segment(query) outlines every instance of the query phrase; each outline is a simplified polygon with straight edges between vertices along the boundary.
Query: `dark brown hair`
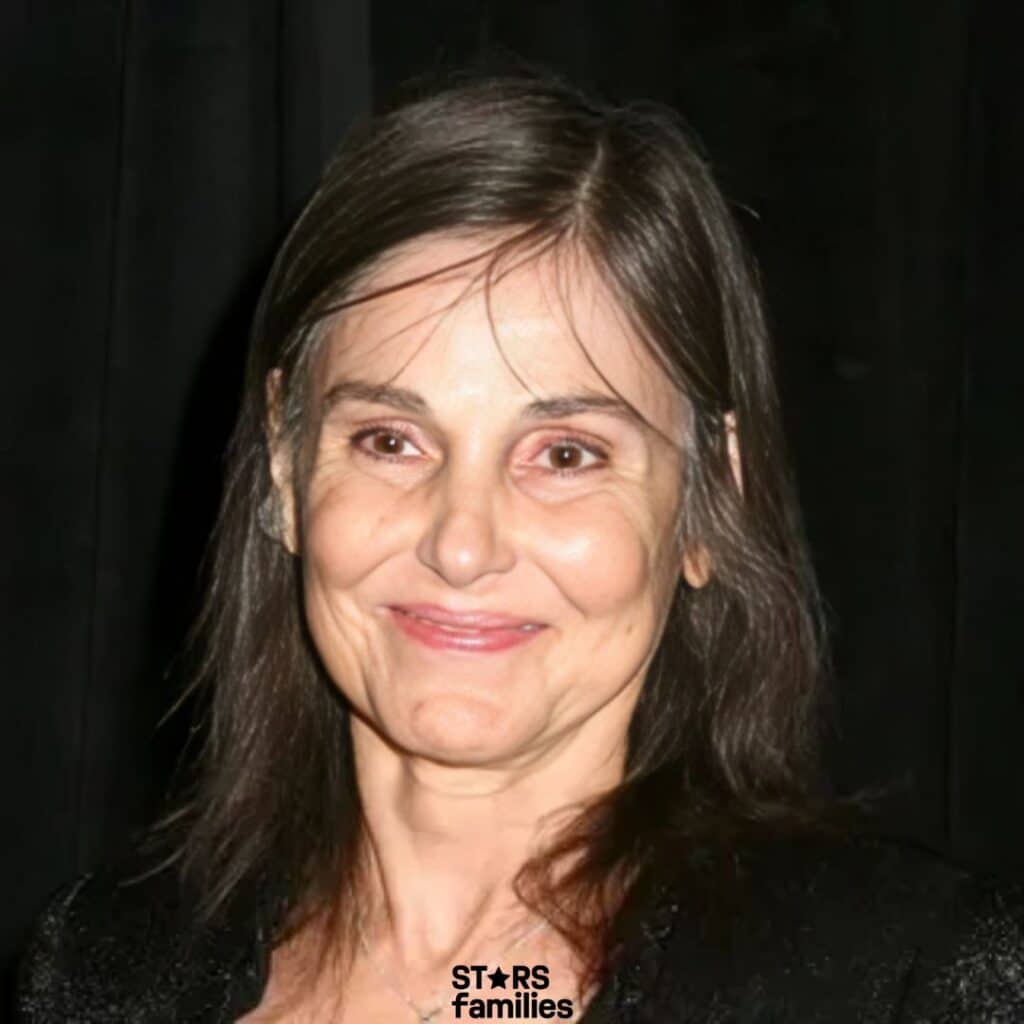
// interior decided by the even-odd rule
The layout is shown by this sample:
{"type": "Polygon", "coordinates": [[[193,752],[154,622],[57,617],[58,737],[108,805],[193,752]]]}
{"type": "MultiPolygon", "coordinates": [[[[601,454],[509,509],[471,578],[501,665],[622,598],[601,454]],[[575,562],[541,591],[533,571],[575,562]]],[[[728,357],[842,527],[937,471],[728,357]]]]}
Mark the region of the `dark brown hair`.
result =
{"type": "Polygon", "coordinates": [[[694,590],[680,580],[630,728],[627,774],[620,787],[581,814],[552,851],[523,870],[520,891],[564,934],[597,978],[610,959],[622,891],[665,864],[685,882],[689,862],[680,850],[729,845],[761,824],[792,831],[819,819],[818,702],[822,660],[819,605],[785,458],[772,364],[756,271],[705,160],[674,112],[652,104],[607,105],[548,78],[521,76],[460,81],[433,91],[380,117],[345,141],[279,252],[255,316],[242,409],[230,448],[226,489],[211,554],[208,596],[197,630],[205,654],[198,680],[209,689],[205,740],[194,785],[174,820],[177,864],[201,892],[201,915],[209,919],[247,887],[265,887],[281,896],[278,938],[333,912],[334,935],[346,935],[343,909],[356,887],[361,822],[344,701],[326,674],[305,628],[301,597],[302,563],[259,530],[256,511],[270,492],[266,379],[273,368],[282,370],[281,429],[293,442],[301,482],[301,439],[309,426],[311,368],[329,320],[366,297],[356,286],[397,247],[430,234],[470,231],[500,238],[493,260],[572,243],[582,248],[689,409],[678,517],[678,535],[704,546],[713,569],[709,585],[694,590]],[[741,460],[742,492],[731,473],[725,416],[733,412],[741,460]]]}

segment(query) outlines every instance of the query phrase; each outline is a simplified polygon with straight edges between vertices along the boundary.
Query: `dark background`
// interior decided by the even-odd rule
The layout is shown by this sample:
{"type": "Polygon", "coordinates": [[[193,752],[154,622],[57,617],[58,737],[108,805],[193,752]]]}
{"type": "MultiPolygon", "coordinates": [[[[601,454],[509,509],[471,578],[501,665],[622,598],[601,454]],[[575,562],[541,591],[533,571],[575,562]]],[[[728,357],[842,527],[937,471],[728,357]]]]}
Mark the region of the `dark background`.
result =
{"type": "Polygon", "coordinates": [[[182,683],[181,642],[195,605],[197,567],[219,494],[222,449],[237,404],[248,317],[275,244],[345,129],[410,75],[502,46],[621,98],[656,98],[679,107],[699,132],[763,264],[780,357],[783,398],[814,555],[833,615],[839,729],[829,748],[837,788],[888,785],[882,807],[892,825],[978,867],[1024,868],[1024,780],[1016,754],[1024,738],[1024,674],[1020,654],[1024,466],[1018,422],[1024,354],[1017,326],[1021,286],[1024,159],[1013,4],[996,0],[613,0],[430,0],[120,0],[42,4],[19,0],[0,13],[3,340],[0,361],[3,684],[0,690],[0,958],[7,963],[52,887],[93,864],[152,814],[188,728],[183,718],[156,728],[182,683]]]}

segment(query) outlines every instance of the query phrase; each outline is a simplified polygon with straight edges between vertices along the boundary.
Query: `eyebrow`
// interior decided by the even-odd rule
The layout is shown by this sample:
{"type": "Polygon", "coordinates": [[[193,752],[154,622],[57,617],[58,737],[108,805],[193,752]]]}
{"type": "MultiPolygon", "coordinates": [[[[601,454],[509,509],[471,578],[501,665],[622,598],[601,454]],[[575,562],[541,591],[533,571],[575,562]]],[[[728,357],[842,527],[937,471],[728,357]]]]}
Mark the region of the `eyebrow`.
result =
{"type": "MultiPolygon", "coordinates": [[[[646,431],[650,428],[642,416],[623,400],[602,393],[586,390],[579,392],[535,400],[524,407],[520,413],[520,419],[537,420],[554,419],[589,412],[603,413],[617,417],[646,431]]],[[[326,391],[323,399],[325,410],[329,411],[346,402],[355,401],[386,405],[410,414],[432,416],[432,411],[428,402],[418,393],[410,389],[387,384],[377,384],[357,379],[346,379],[337,382],[326,391]]]]}

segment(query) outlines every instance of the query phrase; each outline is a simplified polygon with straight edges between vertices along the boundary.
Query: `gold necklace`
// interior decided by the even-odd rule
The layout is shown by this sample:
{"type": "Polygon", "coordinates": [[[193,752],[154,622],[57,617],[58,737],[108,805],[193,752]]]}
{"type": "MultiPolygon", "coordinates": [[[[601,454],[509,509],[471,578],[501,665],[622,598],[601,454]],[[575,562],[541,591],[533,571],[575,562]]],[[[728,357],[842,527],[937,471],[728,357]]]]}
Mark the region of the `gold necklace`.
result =
{"type": "MultiPolygon", "coordinates": [[[[416,1014],[417,1024],[434,1024],[434,1020],[445,1007],[444,999],[428,1009],[423,1008],[410,997],[398,980],[391,975],[379,964],[370,951],[363,926],[362,917],[360,914],[356,920],[358,936],[361,948],[367,960],[382,982],[416,1014]]],[[[537,923],[498,953],[496,959],[499,963],[510,952],[535,934],[548,926],[549,922],[544,920],[537,923]]]]}

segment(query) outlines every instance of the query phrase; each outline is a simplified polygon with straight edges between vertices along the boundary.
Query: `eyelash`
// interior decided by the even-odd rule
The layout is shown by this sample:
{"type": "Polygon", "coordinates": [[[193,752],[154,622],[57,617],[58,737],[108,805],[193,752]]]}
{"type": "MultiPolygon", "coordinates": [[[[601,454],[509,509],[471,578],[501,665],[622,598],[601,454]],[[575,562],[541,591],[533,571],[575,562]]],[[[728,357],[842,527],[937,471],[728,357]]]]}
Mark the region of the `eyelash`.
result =
{"type": "MultiPolygon", "coordinates": [[[[404,442],[415,443],[409,434],[401,428],[385,424],[379,424],[361,429],[350,436],[349,441],[350,445],[361,454],[378,461],[391,462],[404,462],[404,457],[396,455],[386,455],[374,452],[361,446],[361,442],[367,438],[380,434],[390,435],[404,442]]],[[[563,435],[545,445],[543,450],[555,447],[577,447],[601,460],[601,463],[577,469],[567,469],[551,468],[545,471],[555,476],[570,477],[579,476],[594,469],[602,468],[603,462],[607,460],[608,452],[593,443],[571,435],[563,435]]]]}

